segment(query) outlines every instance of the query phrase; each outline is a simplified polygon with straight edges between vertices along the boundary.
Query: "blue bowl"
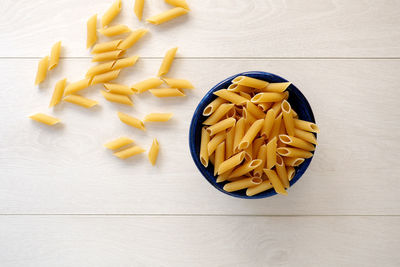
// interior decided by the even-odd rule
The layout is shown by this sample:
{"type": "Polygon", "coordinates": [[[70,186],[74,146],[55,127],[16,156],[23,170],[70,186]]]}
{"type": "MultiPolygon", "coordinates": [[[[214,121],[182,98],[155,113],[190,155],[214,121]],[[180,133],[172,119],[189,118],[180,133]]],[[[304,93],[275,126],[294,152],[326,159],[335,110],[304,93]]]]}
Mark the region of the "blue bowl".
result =
{"type": "MultiPolygon", "coordinates": [[[[230,85],[233,79],[238,76],[247,76],[267,81],[271,83],[283,82],[287,82],[287,80],[274,74],[258,71],[252,71],[248,72],[245,72],[234,75],[215,85],[203,98],[198,105],[195,111],[191,122],[189,134],[189,144],[192,157],[198,169],[210,184],[220,191],[231,196],[246,199],[257,199],[269,197],[275,195],[276,193],[273,188],[253,196],[247,196],[245,189],[233,192],[227,192],[223,190],[223,187],[227,182],[216,183],[216,178],[213,174],[213,165],[209,164],[207,168],[202,165],[199,158],[200,148],[202,123],[207,117],[203,116],[202,113],[206,106],[216,98],[213,92],[226,88],[230,85]]],[[[313,112],[307,100],[301,92],[292,84],[286,89],[290,92],[288,100],[292,107],[297,113],[300,119],[316,123],[315,122],[313,112]]],[[[290,182],[291,186],[297,182],[307,169],[312,159],[313,158],[308,158],[298,167],[296,167],[296,173],[294,177],[290,182]]]]}

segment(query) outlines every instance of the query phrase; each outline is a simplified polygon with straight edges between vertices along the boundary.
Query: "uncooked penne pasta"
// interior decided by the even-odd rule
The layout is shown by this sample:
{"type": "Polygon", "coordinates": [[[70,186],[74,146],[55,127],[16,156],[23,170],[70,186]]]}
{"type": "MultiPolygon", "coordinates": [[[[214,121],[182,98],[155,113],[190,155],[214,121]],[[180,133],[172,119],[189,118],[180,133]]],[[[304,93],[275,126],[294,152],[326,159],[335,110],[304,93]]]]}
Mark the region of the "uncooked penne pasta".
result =
{"type": "Polygon", "coordinates": [[[290,86],[291,82],[282,82],[280,83],[269,83],[267,87],[262,89],[262,91],[269,92],[276,92],[281,93],[283,92],[290,86]]]}
{"type": "Polygon", "coordinates": [[[266,81],[260,80],[255,78],[244,76],[238,76],[232,80],[232,83],[242,85],[253,88],[261,89],[266,87],[269,83],[266,81]]]}
{"type": "Polygon", "coordinates": [[[104,147],[105,147],[111,150],[115,150],[120,148],[129,144],[133,144],[131,143],[135,142],[131,139],[127,137],[120,137],[116,139],[105,144],[104,143],[104,147]]]}
{"type": "Polygon", "coordinates": [[[265,116],[263,128],[261,130],[261,136],[268,138],[271,131],[273,127],[275,119],[275,113],[273,109],[269,109],[265,116]]]}
{"type": "Polygon", "coordinates": [[[164,57],[161,65],[158,72],[158,76],[162,76],[168,73],[170,69],[175,56],[177,51],[178,47],[174,47],[174,48],[169,49],[166,53],[164,57]]]}
{"type": "Polygon", "coordinates": [[[285,188],[289,188],[290,186],[290,184],[288,178],[286,167],[282,158],[280,155],[277,155],[276,162],[276,171],[282,183],[285,188]]]}
{"type": "Polygon", "coordinates": [[[218,171],[219,166],[225,159],[225,141],[224,141],[218,145],[215,151],[215,155],[214,170],[214,177],[217,173],[217,169],[218,171]]]}
{"type": "Polygon", "coordinates": [[[146,151],[142,148],[138,146],[134,146],[129,148],[128,148],[121,151],[115,152],[114,155],[119,158],[124,159],[128,158],[141,153],[142,153],[146,151]]]}
{"type": "Polygon", "coordinates": [[[209,104],[206,107],[203,111],[203,116],[209,116],[215,112],[218,108],[221,105],[226,102],[228,101],[222,98],[218,97],[215,99],[209,104]]]}
{"type": "Polygon", "coordinates": [[[105,83],[113,80],[117,78],[118,78],[119,74],[121,70],[119,69],[117,70],[116,70],[100,74],[97,75],[93,77],[91,81],[91,85],[94,85],[100,83],[105,83]]]}
{"type": "Polygon", "coordinates": [[[262,164],[262,160],[258,159],[257,159],[250,161],[246,162],[242,165],[237,167],[229,176],[229,178],[234,178],[242,176],[250,172],[262,164]]]}
{"type": "Polygon", "coordinates": [[[115,62],[116,61],[110,61],[108,62],[102,63],[92,67],[88,70],[85,76],[86,78],[90,78],[96,75],[97,75],[111,71],[115,62]]]}
{"type": "Polygon", "coordinates": [[[103,28],[111,23],[112,20],[119,14],[122,7],[122,5],[121,0],[116,0],[106,12],[102,17],[101,21],[102,25],[103,28]]]}
{"type": "Polygon", "coordinates": [[[221,174],[233,169],[241,163],[245,157],[245,152],[241,152],[237,154],[228,159],[227,159],[221,163],[218,169],[218,174],[221,174]]]}
{"type": "Polygon", "coordinates": [[[53,125],[59,123],[61,120],[57,118],[41,113],[37,113],[35,114],[30,116],[31,119],[41,123],[49,125],[53,125]]]}
{"type": "Polygon", "coordinates": [[[156,138],[154,138],[150,149],[148,154],[148,158],[151,164],[154,166],[157,160],[158,155],[159,151],[159,144],[156,138]]]}
{"type": "Polygon", "coordinates": [[[150,89],[153,89],[158,87],[164,82],[158,78],[150,78],[145,80],[144,80],[133,85],[131,87],[133,90],[139,92],[137,93],[142,93],[150,89]]]}
{"type": "Polygon", "coordinates": [[[117,50],[118,49],[118,45],[124,40],[120,39],[119,40],[115,40],[107,42],[101,43],[96,44],[93,48],[91,52],[91,53],[95,54],[102,53],[110,51],[117,50]]]}
{"type": "Polygon", "coordinates": [[[96,43],[97,39],[97,30],[96,32],[97,24],[97,14],[96,14],[89,18],[89,19],[87,22],[87,48],[89,48],[93,46],[96,43]]]}
{"type": "Polygon", "coordinates": [[[283,159],[286,166],[296,167],[302,164],[305,160],[304,158],[296,158],[288,157],[284,157],[283,159]]]}
{"type": "Polygon", "coordinates": [[[225,158],[229,158],[233,155],[234,139],[235,135],[235,131],[236,127],[232,127],[231,129],[227,131],[226,135],[226,139],[225,158]]]}
{"type": "Polygon", "coordinates": [[[280,134],[279,137],[280,141],[285,144],[298,148],[308,151],[314,151],[315,149],[314,145],[310,144],[312,143],[307,142],[302,139],[296,137],[283,134],[280,134]]]}
{"type": "Polygon", "coordinates": [[[53,94],[50,102],[49,107],[52,107],[58,104],[62,99],[64,92],[64,91],[66,84],[67,79],[62,79],[56,83],[55,88],[53,92],[53,94]]]}
{"type": "Polygon", "coordinates": [[[129,33],[131,34],[119,44],[118,49],[126,50],[127,49],[131,47],[145,35],[148,31],[147,29],[139,29],[129,33]]]}
{"type": "Polygon", "coordinates": [[[276,102],[272,105],[271,109],[274,111],[275,115],[275,116],[279,116],[279,115],[281,112],[281,107],[282,101],[277,101],[279,102],[276,102]]]}
{"type": "Polygon", "coordinates": [[[296,128],[295,127],[294,132],[295,137],[297,137],[304,140],[308,142],[316,145],[318,144],[315,135],[313,133],[304,131],[296,128]]]}
{"type": "Polygon", "coordinates": [[[262,161],[260,165],[254,169],[253,174],[254,177],[261,177],[263,172],[263,169],[266,164],[267,154],[267,145],[265,144],[263,144],[260,148],[257,155],[256,154],[256,159],[258,159],[262,161]]]}
{"type": "Polygon", "coordinates": [[[210,140],[210,136],[206,129],[206,127],[203,127],[201,133],[200,153],[200,162],[201,162],[203,166],[207,167],[208,166],[209,158],[208,148],[208,144],[210,140]]]}
{"type": "MultiPolygon", "coordinates": [[[[246,108],[243,108],[242,112],[244,113],[242,114],[246,122],[246,126],[249,127],[257,120],[250,112],[248,112],[246,108]]],[[[246,130],[248,129],[247,127],[246,130]]]]}
{"type": "Polygon", "coordinates": [[[38,64],[38,68],[35,81],[35,85],[37,85],[44,81],[47,75],[48,68],[49,64],[49,58],[50,57],[46,56],[40,60],[38,64]]]}
{"type": "Polygon", "coordinates": [[[135,65],[135,64],[139,58],[139,56],[131,56],[133,57],[123,58],[119,59],[113,62],[112,69],[114,70],[129,67],[135,65]]]}
{"type": "Polygon", "coordinates": [[[173,113],[151,113],[147,115],[146,115],[144,119],[144,122],[164,122],[168,121],[173,117],[173,113]]]}
{"type": "Polygon", "coordinates": [[[217,183],[223,182],[227,180],[230,174],[233,170],[233,169],[230,170],[224,173],[218,175],[217,179],[216,180],[217,183]]]}
{"type": "Polygon", "coordinates": [[[245,122],[244,118],[240,118],[237,122],[235,128],[235,132],[233,149],[233,153],[237,153],[239,150],[239,144],[243,137],[245,133],[245,122]]]}
{"type": "Polygon", "coordinates": [[[218,145],[225,140],[226,136],[226,134],[225,132],[221,132],[217,134],[208,142],[207,147],[208,155],[212,155],[215,151],[218,145]]]}
{"type": "Polygon", "coordinates": [[[251,100],[251,102],[255,103],[270,102],[275,102],[280,101],[285,98],[283,97],[286,96],[282,93],[279,93],[268,92],[264,93],[259,93],[254,96],[251,100]]]}
{"type": "Polygon", "coordinates": [[[222,89],[215,92],[214,91],[214,95],[220,96],[219,97],[231,102],[236,105],[244,105],[248,100],[245,98],[235,93],[231,92],[226,89],[222,89]]]}
{"type": "Polygon", "coordinates": [[[250,94],[243,92],[239,92],[239,95],[245,98],[249,101],[252,99],[250,98],[252,98],[250,94]]]}
{"type": "Polygon", "coordinates": [[[269,140],[273,138],[273,137],[277,137],[278,139],[277,135],[278,136],[280,131],[282,120],[282,113],[277,117],[275,118],[272,129],[268,138],[269,140]]]}
{"type": "Polygon", "coordinates": [[[298,148],[285,147],[281,147],[276,149],[277,153],[278,153],[282,156],[288,157],[303,158],[310,158],[314,155],[311,152],[303,150],[298,148]]]}
{"type": "Polygon", "coordinates": [[[179,7],[175,7],[177,8],[173,8],[161,13],[151,17],[146,20],[146,21],[155,25],[158,25],[166,22],[171,20],[175,18],[183,15],[189,12],[187,11],[189,10],[179,7]]]}
{"type": "Polygon", "coordinates": [[[136,128],[144,131],[146,130],[144,125],[142,121],[136,118],[124,113],[120,112],[117,112],[118,116],[121,121],[122,122],[126,124],[136,128]]]}
{"type": "Polygon", "coordinates": [[[204,125],[211,125],[215,124],[221,120],[234,106],[234,104],[232,104],[224,103],[219,106],[216,111],[203,122],[204,125]]]}
{"type": "Polygon", "coordinates": [[[209,163],[210,161],[212,165],[213,164],[215,167],[215,153],[213,153],[213,154],[209,156],[209,163]]]}
{"type": "Polygon", "coordinates": [[[287,195],[287,193],[281,181],[278,176],[274,170],[267,169],[263,169],[264,172],[267,176],[273,187],[278,194],[287,195]]]}
{"type": "Polygon", "coordinates": [[[149,89],[150,93],[157,97],[181,97],[186,95],[181,91],[179,89],[173,88],[160,88],[156,89],[149,89]]]}
{"type": "Polygon", "coordinates": [[[55,43],[52,48],[51,50],[51,54],[50,56],[48,70],[52,70],[53,69],[58,65],[61,49],[61,41],[55,43]]]}
{"type": "Polygon", "coordinates": [[[104,98],[109,101],[112,102],[128,105],[133,106],[133,104],[129,96],[125,95],[115,94],[101,90],[101,92],[104,98]]]}
{"type": "Polygon", "coordinates": [[[246,152],[245,153],[245,160],[247,161],[251,161],[253,159],[252,150],[252,144],[250,144],[249,147],[248,147],[242,151],[246,152]]]}
{"type": "Polygon", "coordinates": [[[106,52],[103,53],[95,54],[92,59],[92,62],[98,62],[103,61],[114,60],[118,59],[124,55],[125,53],[125,51],[123,50],[115,50],[106,52]]]}
{"type": "Polygon", "coordinates": [[[245,106],[247,111],[251,113],[256,119],[264,119],[265,117],[265,113],[253,103],[249,101],[245,103],[245,106]]]}
{"type": "Polygon", "coordinates": [[[282,112],[283,116],[283,120],[285,125],[286,133],[287,131],[288,135],[294,136],[294,121],[292,115],[292,110],[290,105],[288,101],[286,100],[284,100],[281,105],[282,112]]]}
{"type": "Polygon", "coordinates": [[[142,15],[143,11],[144,3],[145,0],[135,0],[134,8],[134,12],[137,18],[141,21],[142,19],[142,15]]]}
{"type": "Polygon", "coordinates": [[[258,154],[260,148],[265,142],[265,141],[263,137],[260,137],[256,139],[255,138],[252,144],[252,154],[253,158],[257,158],[256,157],[258,154]]]}
{"type": "Polygon", "coordinates": [[[64,91],[64,95],[68,95],[73,94],[90,86],[89,85],[90,80],[88,79],[84,79],[73,83],[68,84],[65,89],[64,91]]]}
{"type": "Polygon", "coordinates": [[[109,83],[104,83],[103,85],[106,90],[110,93],[124,95],[131,95],[135,93],[129,88],[131,87],[128,86],[119,84],[109,83]]]}
{"type": "Polygon", "coordinates": [[[246,193],[247,196],[253,196],[265,191],[269,190],[269,189],[273,188],[273,187],[269,180],[267,180],[260,183],[260,184],[253,187],[247,188],[246,193]]]}
{"type": "Polygon", "coordinates": [[[193,89],[194,87],[190,81],[183,79],[167,78],[163,77],[165,78],[162,78],[169,87],[183,89],[193,89]]]}
{"type": "Polygon", "coordinates": [[[294,126],[298,129],[306,131],[315,133],[319,133],[319,129],[317,125],[314,123],[302,120],[296,119],[294,119],[294,126]]]}
{"type": "Polygon", "coordinates": [[[225,184],[223,188],[225,191],[230,192],[236,191],[247,188],[256,186],[262,183],[262,178],[250,177],[248,178],[247,178],[239,180],[225,184]]]}
{"type": "Polygon", "coordinates": [[[106,36],[109,37],[110,37],[126,33],[131,32],[131,30],[128,26],[124,25],[116,25],[111,27],[103,28],[98,30],[101,34],[106,36]]]}
{"type": "Polygon", "coordinates": [[[181,7],[187,10],[191,10],[190,9],[186,1],[187,0],[165,0],[165,2],[169,4],[177,7],[181,7]]]}
{"type": "Polygon", "coordinates": [[[252,143],[254,139],[257,135],[261,129],[263,125],[264,121],[264,119],[260,119],[260,120],[255,121],[250,127],[246,133],[243,137],[238,146],[240,150],[245,149],[252,143]]]}
{"type": "Polygon", "coordinates": [[[267,159],[265,167],[268,169],[269,169],[273,168],[276,164],[276,159],[277,143],[277,139],[278,138],[274,137],[267,143],[267,159]]]}
{"type": "Polygon", "coordinates": [[[241,92],[250,93],[254,92],[254,89],[250,87],[245,86],[237,84],[231,84],[227,89],[228,91],[235,92],[241,92]]]}
{"type": "Polygon", "coordinates": [[[290,182],[294,177],[295,175],[295,168],[293,167],[288,167],[287,170],[288,178],[290,182]]]}
{"type": "Polygon", "coordinates": [[[98,104],[98,102],[81,96],[79,95],[67,95],[69,96],[65,96],[63,100],[67,102],[69,102],[86,108],[90,108],[98,104]]]}

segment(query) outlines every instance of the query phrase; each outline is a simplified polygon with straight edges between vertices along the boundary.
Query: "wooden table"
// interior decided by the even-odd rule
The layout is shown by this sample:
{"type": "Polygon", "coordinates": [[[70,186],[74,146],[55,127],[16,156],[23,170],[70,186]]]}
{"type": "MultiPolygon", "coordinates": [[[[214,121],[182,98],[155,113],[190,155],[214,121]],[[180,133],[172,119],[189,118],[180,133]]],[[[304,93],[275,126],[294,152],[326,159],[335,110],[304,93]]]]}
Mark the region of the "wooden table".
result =
{"type": "MultiPolygon", "coordinates": [[[[133,0],[123,0],[123,11],[116,21],[132,28],[146,27],[151,31],[128,53],[141,56],[137,65],[122,72],[118,81],[130,84],[155,75],[166,50],[174,46],[180,46],[170,76],[190,79],[196,87],[185,99],[155,99],[148,94],[134,96],[135,107],[124,107],[105,101],[99,93],[100,84],[83,94],[100,102],[100,107],[89,110],[65,102],[53,110],[47,108],[55,82],[65,76],[70,81],[80,80],[92,64],[86,46],[86,20],[95,13],[102,14],[110,4],[110,0],[3,0],[1,4],[0,29],[0,214],[0,266],[375,266],[400,266],[400,260],[400,34],[400,1],[336,1],[196,0],[188,1],[192,10],[189,15],[159,26],[139,23],[133,14],[133,0]],[[321,130],[315,158],[303,178],[284,196],[252,201],[232,198],[215,190],[197,171],[188,150],[188,128],[193,111],[204,94],[214,85],[229,75],[248,70],[268,71],[282,76],[293,82],[309,100],[321,130]],[[144,155],[125,161],[118,160],[102,147],[103,143],[125,134],[147,149],[154,137],[159,139],[161,150],[157,167],[152,167],[144,155]],[[171,123],[149,125],[147,132],[140,132],[121,123],[115,115],[118,110],[140,117],[149,112],[172,112],[176,115],[171,123]],[[39,88],[33,85],[38,59],[49,53],[51,45],[60,39],[63,44],[62,58],[59,65],[39,88]],[[61,118],[65,126],[52,128],[37,124],[26,117],[35,112],[45,112],[61,118]]],[[[169,7],[162,0],[148,0],[144,12],[145,18],[169,7]]]]}

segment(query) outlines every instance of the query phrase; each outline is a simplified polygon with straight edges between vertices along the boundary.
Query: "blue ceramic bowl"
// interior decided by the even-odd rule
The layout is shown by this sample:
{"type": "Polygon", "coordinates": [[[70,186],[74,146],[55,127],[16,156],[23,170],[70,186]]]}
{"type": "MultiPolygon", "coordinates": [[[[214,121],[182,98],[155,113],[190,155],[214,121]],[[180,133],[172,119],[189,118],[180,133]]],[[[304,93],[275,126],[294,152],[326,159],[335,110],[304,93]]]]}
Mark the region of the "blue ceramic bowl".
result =
{"type": "MultiPolygon", "coordinates": [[[[257,199],[269,197],[275,195],[276,193],[273,188],[254,196],[246,196],[245,189],[234,192],[227,192],[222,189],[226,182],[216,183],[216,178],[213,174],[213,165],[209,164],[207,168],[202,165],[199,158],[202,122],[208,117],[203,116],[202,113],[206,106],[216,98],[213,92],[226,88],[231,84],[231,82],[235,77],[243,75],[267,81],[271,83],[282,82],[287,82],[286,79],[270,73],[258,71],[251,71],[249,72],[245,72],[234,75],[215,85],[203,98],[198,105],[195,111],[191,122],[189,136],[189,144],[192,157],[198,169],[210,184],[220,191],[234,197],[249,199],[257,199]]],[[[299,119],[315,122],[314,116],[311,108],[307,100],[301,92],[292,83],[287,89],[290,93],[288,100],[294,110],[298,113],[299,119]]],[[[308,158],[298,167],[296,167],[296,173],[294,177],[290,182],[291,186],[299,180],[306,170],[311,162],[312,158],[308,158]]]]}

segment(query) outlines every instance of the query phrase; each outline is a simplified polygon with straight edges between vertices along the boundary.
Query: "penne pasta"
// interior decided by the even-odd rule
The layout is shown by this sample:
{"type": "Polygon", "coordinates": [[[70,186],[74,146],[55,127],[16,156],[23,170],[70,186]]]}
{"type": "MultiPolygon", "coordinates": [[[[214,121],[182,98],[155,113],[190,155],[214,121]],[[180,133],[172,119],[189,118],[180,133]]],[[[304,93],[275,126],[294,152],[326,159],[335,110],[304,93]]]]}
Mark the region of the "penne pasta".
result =
{"type": "Polygon", "coordinates": [[[193,89],[194,87],[191,82],[187,81],[189,80],[182,79],[166,78],[164,77],[163,79],[168,86],[170,87],[182,89],[193,89]]]}
{"type": "Polygon", "coordinates": [[[86,78],[90,78],[95,76],[96,75],[97,75],[111,71],[115,62],[116,61],[110,61],[108,62],[102,63],[92,67],[88,70],[85,76],[86,78]]]}
{"type": "Polygon", "coordinates": [[[222,141],[217,147],[215,151],[215,155],[214,170],[214,177],[217,173],[217,169],[218,171],[219,166],[225,159],[225,141],[222,141]]]}
{"type": "Polygon", "coordinates": [[[240,150],[245,149],[252,143],[254,139],[257,135],[261,129],[265,120],[261,119],[256,121],[250,126],[250,127],[240,142],[238,147],[240,150]]]}
{"type": "Polygon", "coordinates": [[[131,86],[131,88],[139,93],[142,93],[150,89],[153,89],[158,87],[164,82],[158,78],[150,78],[143,81],[137,83],[131,86]]]}
{"type": "Polygon", "coordinates": [[[111,150],[115,150],[120,148],[129,144],[133,144],[131,143],[135,142],[131,139],[127,137],[120,137],[116,139],[105,144],[104,143],[104,147],[105,147],[111,150]]]}
{"type": "Polygon", "coordinates": [[[63,100],[67,102],[69,102],[86,108],[90,108],[98,104],[98,102],[81,96],[79,95],[67,95],[69,96],[65,96],[63,100]]]}
{"type": "Polygon", "coordinates": [[[135,0],[134,8],[134,12],[137,18],[141,21],[142,19],[142,15],[143,11],[144,3],[145,0],[135,0]]]}
{"type": "Polygon", "coordinates": [[[112,20],[119,14],[122,7],[122,5],[121,0],[116,0],[106,12],[102,17],[101,21],[102,25],[103,28],[111,23],[112,20]]]}
{"type": "Polygon", "coordinates": [[[269,169],[273,168],[276,164],[276,159],[277,143],[277,139],[278,138],[274,137],[267,143],[267,159],[265,167],[268,169],[269,169]]]}
{"type": "Polygon", "coordinates": [[[206,107],[203,111],[203,116],[209,116],[215,112],[218,108],[221,105],[226,102],[228,102],[225,99],[218,97],[215,99],[209,104],[206,107]]]}
{"type": "Polygon", "coordinates": [[[38,68],[35,81],[35,85],[37,85],[43,82],[45,79],[46,78],[49,64],[49,58],[50,57],[46,56],[40,60],[38,64],[38,68]]]}
{"type": "Polygon", "coordinates": [[[307,132],[296,128],[295,127],[294,132],[295,137],[297,137],[303,140],[313,144],[316,145],[318,144],[315,135],[313,133],[307,132]]]}
{"type": "Polygon", "coordinates": [[[61,49],[61,41],[55,43],[52,48],[51,50],[51,54],[50,56],[48,70],[52,70],[53,69],[58,65],[61,49]]]}
{"type": "Polygon", "coordinates": [[[302,120],[296,119],[294,119],[294,126],[298,129],[305,131],[316,133],[319,133],[319,130],[318,126],[314,123],[302,120]]]}
{"type": "Polygon", "coordinates": [[[264,173],[266,174],[274,189],[278,194],[287,195],[287,193],[281,181],[278,176],[274,170],[267,169],[263,169],[264,173]]]}
{"type": "Polygon", "coordinates": [[[283,119],[286,131],[288,134],[289,135],[294,136],[294,121],[292,115],[292,110],[290,105],[288,101],[284,100],[281,105],[282,112],[283,116],[283,119]]]}
{"type": "Polygon", "coordinates": [[[256,154],[256,159],[258,159],[262,161],[260,165],[254,169],[253,174],[254,177],[261,177],[263,172],[263,169],[266,164],[267,154],[267,145],[265,144],[263,144],[260,148],[257,155],[256,154]]]}
{"type": "Polygon", "coordinates": [[[250,127],[250,125],[252,125],[257,119],[249,112],[248,112],[246,108],[243,108],[243,114],[242,114],[245,120],[247,125],[246,126],[250,127]]]}
{"type": "Polygon", "coordinates": [[[274,111],[275,115],[275,116],[279,116],[279,115],[281,112],[281,107],[282,101],[278,101],[280,102],[276,102],[272,105],[271,109],[274,111]]]}
{"type": "Polygon", "coordinates": [[[58,104],[62,99],[64,92],[64,91],[66,84],[67,79],[63,79],[59,81],[58,81],[55,86],[52,97],[50,102],[49,107],[52,107],[58,104]]]}
{"type": "Polygon", "coordinates": [[[128,148],[121,151],[115,152],[114,155],[115,156],[121,159],[126,159],[135,155],[145,152],[146,151],[142,148],[138,146],[134,146],[129,148],[128,148]]]}
{"type": "Polygon", "coordinates": [[[117,112],[118,116],[121,121],[122,122],[126,124],[141,130],[146,131],[145,127],[142,121],[136,118],[124,113],[120,112],[117,112]]]}
{"type": "Polygon", "coordinates": [[[30,116],[31,119],[44,124],[50,125],[54,125],[60,122],[61,120],[57,118],[41,113],[37,113],[35,114],[30,116]]]}
{"type": "Polygon", "coordinates": [[[151,113],[147,115],[146,115],[144,119],[144,122],[164,122],[168,121],[173,117],[173,113],[151,113]]]}
{"type": "Polygon", "coordinates": [[[260,148],[264,143],[264,138],[262,137],[260,137],[256,139],[255,138],[252,144],[252,155],[254,159],[258,154],[260,148]]]}
{"type": "Polygon", "coordinates": [[[121,39],[117,40],[115,40],[107,42],[101,43],[96,44],[93,48],[91,52],[91,53],[95,54],[107,52],[115,50],[117,50],[119,45],[123,40],[121,39]]]}
{"type": "Polygon", "coordinates": [[[129,88],[131,87],[128,86],[119,84],[109,83],[104,83],[103,85],[106,90],[110,93],[124,95],[131,95],[135,93],[129,88]]]}
{"type": "Polygon", "coordinates": [[[219,106],[216,111],[203,122],[204,125],[211,125],[215,124],[221,120],[234,106],[234,104],[232,104],[224,103],[219,106]]]}
{"type": "Polygon", "coordinates": [[[135,65],[137,61],[139,58],[139,56],[131,56],[133,57],[123,58],[119,59],[113,62],[112,68],[113,70],[120,69],[128,67],[135,65]]]}
{"type": "Polygon", "coordinates": [[[295,175],[295,168],[293,167],[288,167],[287,170],[288,178],[290,182],[294,177],[295,175]]]}
{"type": "Polygon", "coordinates": [[[150,149],[148,154],[148,158],[151,164],[154,166],[157,160],[158,155],[159,151],[159,144],[156,138],[154,138],[150,149]]]}
{"type": "Polygon", "coordinates": [[[247,161],[251,161],[253,159],[252,148],[252,144],[250,144],[247,148],[243,150],[245,153],[245,160],[247,161]]]}
{"type": "Polygon", "coordinates": [[[282,93],[276,93],[268,92],[266,93],[259,93],[254,96],[251,100],[251,102],[255,103],[270,102],[274,102],[281,101],[284,97],[285,95],[282,93]]]}
{"type": "Polygon", "coordinates": [[[235,169],[234,170],[229,176],[229,178],[234,178],[242,176],[250,172],[262,164],[262,160],[258,159],[255,160],[249,161],[248,161],[243,164],[235,169]]]}
{"type": "Polygon", "coordinates": [[[147,29],[139,29],[129,33],[131,34],[118,45],[118,49],[126,50],[127,49],[131,47],[145,35],[148,31],[147,29]]]}
{"type": "Polygon", "coordinates": [[[173,88],[160,88],[156,89],[149,89],[150,93],[157,97],[178,97],[185,96],[185,94],[181,91],[179,89],[173,88]]]}
{"type": "Polygon", "coordinates": [[[285,188],[289,188],[290,186],[290,184],[288,178],[286,167],[282,158],[280,155],[277,155],[276,160],[276,171],[282,183],[285,188]]]}
{"type": "Polygon", "coordinates": [[[273,109],[269,109],[265,116],[264,123],[264,124],[261,130],[261,136],[268,138],[271,131],[273,127],[275,119],[275,113],[273,109]]]}
{"type": "Polygon", "coordinates": [[[97,14],[96,14],[89,18],[89,19],[87,22],[87,48],[89,48],[93,46],[96,42],[97,40],[97,34],[96,30],[97,26],[97,14]]]}
{"type": "Polygon", "coordinates": [[[237,122],[235,128],[235,134],[234,139],[233,152],[234,154],[238,152],[239,150],[239,145],[245,133],[245,122],[244,118],[240,118],[237,122]]]}
{"type": "Polygon", "coordinates": [[[279,116],[275,118],[274,123],[272,129],[268,138],[269,140],[273,138],[273,137],[277,137],[279,134],[281,126],[282,120],[282,114],[279,115],[279,116]]]}
{"type": "Polygon", "coordinates": [[[258,107],[253,103],[249,101],[247,101],[245,105],[247,111],[251,113],[256,119],[264,119],[265,117],[265,113],[258,107]]]}
{"type": "Polygon", "coordinates": [[[283,134],[280,134],[279,137],[280,141],[285,144],[298,148],[308,151],[314,151],[315,149],[314,145],[301,139],[296,137],[283,134]]]}
{"type": "Polygon", "coordinates": [[[273,188],[273,187],[269,180],[265,180],[267,181],[264,181],[258,185],[248,188],[247,187],[246,194],[248,196],[253,196],[265,191],[269,190],[269,189],[273,188]]]}
{"type": "Polygon", "coordinates": [[[227,180],[230,174],[233,170],[232,168],[231,170],[224,173],[218,175],[216,181],[218,183],[223,182],[227,180]]]}
{"type": "Polygon", "coordinates": [[[126,33],[131,32],[131,30],[128,26],[124,25],[116,25],[111,27],[103,28],[98,30],[101,34],[105,36],[110,37],[126,33]]]}
{"type": "Polygon", "coordinates": [[[250,87],[245,86],[237,84],[231,84],[227,89],[228,91],[235,92],[241,92],[250,93],[254,92],[254,89],[250,87]]]}
{"type": "Polygon", "coordinates": [[[208,142],[207,147],[208,154],[209,156],[213,154],[215,151],[218,145],[225,140],[226,136],[226,134],[225,132],[221,132],[217,134],[208,142]]]}
{"type": "Polygon", "coordinates": [[[298,148],[285,147],[281,147],[276,149],[277,153],[278,153],[282,156],[288,157],[303,158],[310,158],[314,155],[311,152],[303,150],[298,148]]]}
{"type": "Polygon", "coordinates": [[[165,2],[169,4],[177,7],[181,7],[187,10],[191,10],[190,9],[186,1],[187,0],[165,0],[165,2]]]}
{"type": "Polygon", "coordinates": [[[209,162],[211,162],[211,164],[215,165],[215,153],[213,153],[213,154],[209,156],[209,162]]]}
{"type": "Polygon", "coordinates": [[[101,90],[101,92],[103,96],[107,101],[123,104],[133,106],[133,104],[129,96],[125,95],[115,94],[101,90]]]}
{"type": "Polygon", "coordinates": [[[169,49],[166,53],[164,57],[161,65],[158,72],[158,76],[162,76],[168,73],[170,69],[175,56],[177,51],[178,47],[174,47],[174,48],[169,49]]]}
{"type": "Polygon", "coordinates": [[[225,191],[230,192],[236,191],[247,188],[256,186],[262,183],[262,179],[260,178],[252,177],[248,177],[250,178],[246,178],[232,182],[225,184],[223,188],[225,191]]]}
{"type": "Polygon", "coordinates": [[[274,92],[281,93],[283,92],[290,86],[291,82],[282,82],[280,83],[269,83],[267,87],[262,89],[262,91],[267,92],[274,92]]]}
{"type": "Polygon", "coordinates": [[[124,55],[125,53],[125,51],[123,50],[115,50],[106,52],[103,53],[95,54],[92,59],[92,62],[98,62],[103,61],[114,60],[118,59],[124,55]]]}
{"type": "Polygon", "coordinates": [[[251,100],[251,95],[247,93],[243,92],[239,92],[239,95],[245,98],[249,101],[251,100]]]}
{"type": "Polygon", "coordinates": [[[305,160],[304,158],[298,158],[288,157],[284,157],[283,159],[286,166],[296,167],[302,164],[305,160]]]}
{"type": "Polygon", "coordinates": [[[179,7],[175,7],[177,8],[173,8],[161,13],[151,17],[146,20],[146,21],[155,25],[158,25],[166,22],[171,20],[175,18],[183,15],[189,12],[187,11],[189,10],[179,7]]]}
{"type": "Polygon", "coordinates": [[[227,131],[226,138],[225,142],[226,142],[225,154],[225,158],[230,158],[233,154],[234,143],[235,131],[236,127],[232,127],[231,129],[227,131]]]}
{"type": "Polygon", "coordinates": [[[214,95],[216,95],[236,105],[244,105],[248,100],[245,98],[235,93],[231,92],[226,89],[222,89],[215,92],[214,91],[214,95]]]}
{"type": "Polygon", "coordinates": [[[206,129],[206,127],[203,127],[201,133],[200,153],[200,162],[201,162],[203,166],[207,167],[208,166],[209,158],[208,148],[208,144],[210,140],[210,136],[206,129]]]}
{"type": "Polygon", "coordinates": [[[93,77],[91,81],[91,85],[94,85],[100,83],[105,83],[114,80],[119,77],[120,69],[108,72],[101,74],[99,74],[93,77]]]}
{"type": "Polygon", "coordinates": [[[89,87],[89,79],[85,79],[72,83],[68,84],[65,89],[64,91],[64,95],[68,95],[73,94],[86,88],[89,87]]]}
{"type": "Polygon", "coordinates": [[[228,171],[233,169],[240,164],[243,160],[245,156],[245,152],[241,152],[237,154],[228,159],[227,159],[221,163],[218,169],[218,174],[222,174],[228,171]]]}
{"type": "MultiPolygon", "coordinates": [[[[237,84],[247,86],[253,88],[261,89],[266,87],[269,83],[265,81],[249,77],[245,76],[239,76],[235,78],[232,81],[233,84],[237,84]]],[[[269,101],[265,101],[263,102],[267,102],[269,101]]]]}

